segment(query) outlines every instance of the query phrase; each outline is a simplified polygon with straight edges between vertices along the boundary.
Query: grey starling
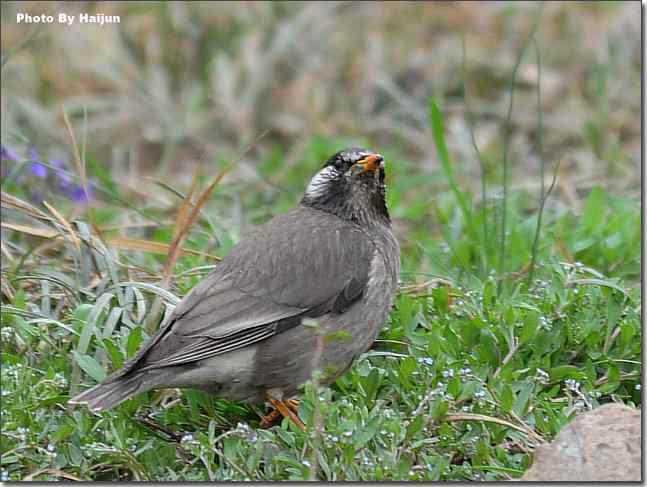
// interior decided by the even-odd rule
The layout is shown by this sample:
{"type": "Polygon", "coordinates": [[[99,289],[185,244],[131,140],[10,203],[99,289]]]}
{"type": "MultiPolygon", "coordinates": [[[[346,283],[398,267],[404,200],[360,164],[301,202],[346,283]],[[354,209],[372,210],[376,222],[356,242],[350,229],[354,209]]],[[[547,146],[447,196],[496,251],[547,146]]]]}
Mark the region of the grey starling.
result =
{"type": "Polygon", "coordinates": [[[321,383],[330,383],[347,370],[355,359],[372,345],[388,316],[396,291],[399,273],[399,246],[392,233],[385,197],[385,173],[383,156],[364,149],[352,148],[335,153],[311,180],[299,205],[259,227],[234,247],[213,272],[191,290],[177,306],[168,321],[130,361],[99,384],[71,399],[71,403],[84,404],[96,411],[112,408],[135,394],[157,388],[196,388],[231,400],[252,403],[271,402],[280,412],[296,421],[285,400],[295,395],[316,369],[324,371],[321,383]],[[316,327],[306,326],[308,318],[314,320],[316,327]]]}

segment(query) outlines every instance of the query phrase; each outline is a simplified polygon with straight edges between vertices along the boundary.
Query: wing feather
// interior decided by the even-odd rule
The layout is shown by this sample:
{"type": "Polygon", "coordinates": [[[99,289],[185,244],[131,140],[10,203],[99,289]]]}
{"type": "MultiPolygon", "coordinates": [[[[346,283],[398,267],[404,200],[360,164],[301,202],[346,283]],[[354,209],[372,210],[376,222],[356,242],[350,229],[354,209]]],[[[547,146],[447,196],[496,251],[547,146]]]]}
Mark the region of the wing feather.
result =
{"type": "Polygon", "coordinates": [[[177,306],[169,323],[124,367],[123,374],[135,369],[140,370],[186,364],[238,349],[266,339],[300,324],[303,317],[317,317],[329,312],[340,313],[344,311],[362,296],[367,283],[371,260],[375,249],[372,242],[360,228],[321,211],[303,207],[298,207],[262,226],[235,247],[210,275],[197,285],[177,306]]]}

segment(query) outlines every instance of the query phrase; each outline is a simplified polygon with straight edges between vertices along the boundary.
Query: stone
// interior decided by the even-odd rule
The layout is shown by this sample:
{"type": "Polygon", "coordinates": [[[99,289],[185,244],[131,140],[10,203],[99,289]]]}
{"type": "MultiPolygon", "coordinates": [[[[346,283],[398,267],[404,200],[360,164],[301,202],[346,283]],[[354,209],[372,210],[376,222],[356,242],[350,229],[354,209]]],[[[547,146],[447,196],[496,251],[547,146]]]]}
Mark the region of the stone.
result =
{"type": "Polygon", "coordinates": [[[523,481],[641,481],[641,411],[621,404],[610,403],[578,416],[560,431],[556,439],[552,443],[538,446],[535,451],[533,464],[521,479],[523,481]]]}

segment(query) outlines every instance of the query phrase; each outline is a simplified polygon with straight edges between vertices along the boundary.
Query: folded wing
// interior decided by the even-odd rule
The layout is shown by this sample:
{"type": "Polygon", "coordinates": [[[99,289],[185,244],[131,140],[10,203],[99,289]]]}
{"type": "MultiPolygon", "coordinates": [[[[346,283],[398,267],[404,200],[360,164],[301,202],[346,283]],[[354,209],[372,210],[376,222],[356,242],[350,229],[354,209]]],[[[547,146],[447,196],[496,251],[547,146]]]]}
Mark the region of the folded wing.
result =
{"type": "Polygon", "coordinates": [[[193,289],[176,308],[169,322],[118,374],[123,375],[135,370],[142,370],[186,364],[238,349],[259,342],[300,324],[304,317],[315,318],[327,313],[341,313],[361,297],[367,284],[374,245],[361,229],[324,212],[302,207],[298,207],[262,226],[242,242],[220,263],[215,271],[193,289]]]}

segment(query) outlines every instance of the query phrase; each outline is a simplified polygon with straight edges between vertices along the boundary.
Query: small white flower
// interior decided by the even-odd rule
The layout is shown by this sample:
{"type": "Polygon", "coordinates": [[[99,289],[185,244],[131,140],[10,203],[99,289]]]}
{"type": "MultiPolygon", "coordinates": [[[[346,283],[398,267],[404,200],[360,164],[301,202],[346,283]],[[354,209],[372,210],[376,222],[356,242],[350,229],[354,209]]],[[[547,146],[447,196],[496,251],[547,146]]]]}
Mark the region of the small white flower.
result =
{"type": "Polygon", "coordinates": [[[67,378],[61,373],[56,373],[54,379],[55,383],[60,387],[63,388],[67,387],[68,383],[67,378]]]}
{"type": "Polygon", "coordinates": [[[305,466],[309,468],[311,467],[311,463],[307,460],[303,459],[301,463],[305,466]]]}
{"type": "Polygon", "coordinates": [[[636,384],[634,388],[635,390],[640,391],[641,389],[641,384],[636,384]]]}
{"type": "Polygon", "coordinates": [[[236,430],[237,430],[242,433],[247,433],[250,429],[249,425],[247,423],[239,422],[238,424],[237,422],[236,430]]]}
{"type": "Polygon", "coordinates": [[[577,381],[573,379],[567,379],[566,381],[565,379],[565,384],[568,389],[574,392],[578,392],[581,384],[577,381]]]}
{"type": "Polygon", "coordinates": [[[352,431],[347,431],[342,434],[346,437],[351,437],[353,433],[352,431]]]}

